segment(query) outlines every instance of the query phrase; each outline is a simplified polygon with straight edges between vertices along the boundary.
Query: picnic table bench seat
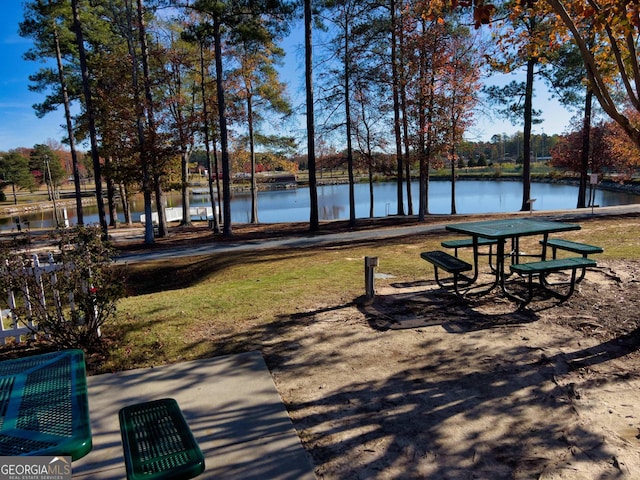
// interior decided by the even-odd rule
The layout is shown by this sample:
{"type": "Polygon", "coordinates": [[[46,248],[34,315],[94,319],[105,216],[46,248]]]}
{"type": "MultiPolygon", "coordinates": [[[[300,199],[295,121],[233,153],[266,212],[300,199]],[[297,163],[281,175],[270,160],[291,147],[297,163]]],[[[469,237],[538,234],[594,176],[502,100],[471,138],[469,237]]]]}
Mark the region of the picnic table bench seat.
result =
{"type": "MultiPolygon", "coordinates": [[[[601,247],[582,243],[559,238],[547,239],[546,245],[552,248],[552,257],[553,259],[557,258],[557,250],[563,250],[583,255],[583,257],[587,257],[588,255],[602,253],[604,249],[601,247]]],[[[542,245],[545,242],[541,241],[542,245]]]]}
{"type": "Polygon", "coordinates": [[[572,257],[570,258],[553,259],[527,263],[514,264],[510,265],[511,272],[527,277],[528,295],[526,298],[515,297],[515,299],[520,300],[522,307],[530,302],[533,297],[533,277],[536,276],[540,278],[540,284],[544,289],[560,299],[565,300],[569,298],[573,293],[575,286],[584,276],[587,267],[595,267],[597,264],[595,260],[584,257],[572,257]],[[564,293],[548,288],[551,284],[546,281],[546,275],[553,273],[561,272],[562,271],[571,271],[571,281],[559,283],[553,285],[569,285],[569,291],[564,293]],[[581,270],[581,275],[577,277],[577,270],[581,270]]]}
{"type": "Polygon", "coordinates": [[[175,399],[166,398],[127,406],[120,410],[119,419],[123,445],[124,457],[128,480],[184,480],[194,478],[205,470],[204,457],[175,399]]]}
{"type": "Polygon", "coordinates": [[[449,273],[453,274],[453,284],[456,294],[459,294],[458,287],[458,281],[460,277],[465,278],[462,274],[463,272],[472,270],[472,265],[444,251],[434,250],[420,253],[421,258],[430,263],[434,266],[435,279],[437,284],[443,288],[447,288],[447,286],[442,280],[439,275],[438,270],[441,269],[449,273]]]}

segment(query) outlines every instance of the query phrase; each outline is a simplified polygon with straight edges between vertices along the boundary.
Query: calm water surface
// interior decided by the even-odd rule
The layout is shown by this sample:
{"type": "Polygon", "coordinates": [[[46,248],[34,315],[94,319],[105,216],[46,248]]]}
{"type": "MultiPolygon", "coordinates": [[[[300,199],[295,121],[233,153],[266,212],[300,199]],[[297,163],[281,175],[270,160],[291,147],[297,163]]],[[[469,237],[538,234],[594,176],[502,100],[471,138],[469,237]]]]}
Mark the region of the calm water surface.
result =
{"type": "MultiPolygon", "coordinates": [[[[520,210],[522,199],[522,182],[493,180],[489,181],[457,181],[456,186],[456,210],[458,214],[514,212],[520,210]]],[[[258,218],[261,223],[305,222],[309,220],[310,203],[308,187],[258,192],[258,218]]],[[[533,210],[572,209],[576,207],[578,190],[577,186],[537,183],[531,185],[531,197],[536,199],[533,210]]],[[[318,187],[319,220],[349,219],[349,185],[328,185],[318,187]]],[[[389,182],[374,184],[374,216],[379,217],[398,213],[396,183],[389,182]]],[[[451,183],[447,181],[431,181],[429,185],[429,213],[434,214],[451,214],[451,183]]],[[[231,205],[232,223],[246,223],[250,222],[251,198],[249,192],[234,193],[231,205]]],[[[594,204],[602,206],[610,206],[640,203],[640,195],[596,190],[594,204]]],[[[365,218],[369,216],[369,184],[355,184],[356,218],[365,218]]],[[[53,226],[52,212],[42,212],[20,218],[29,221],[32,227],[40,228],[53,226]]],[[[133,219],[137,223],[143,210],[143,202],[140,196],[132,202],[133,219]]],[[[85,223],[98,223],[96,208],[84,207],[85,223]]],[[[208,195],[193,195],[190,206],[210,206],[208,195]]],[[[182,204],[179,193],[173,192],[167,196],[167,207],[178,207],[182,204]]],[[[412,182],[412,194],[414,213],[418,210],[418,182],[412,182]]],[[[12,219],[0,219],[0,229],[6,230],[14,227],[12,219]]],[[[66,208],[70,224],[75,224],[75,208],[66,208]]],[[[406,203],[404,212],[408,214],[408,207],[406,203]]],[[[123,217],[119,214],[119,220],[124,221],[123,217]]]]}
{"type": "MultiPolygon", "coordinates": [[[[456,185],[456,210],[458,214],[514,212],[520,210],[522,199],[522,186],[521,182],[505,181],[458,181],[456,185]]],[[[285,191],[260,192],[258,199],[258,214],[260,222],[271,223],[286,221],[309,221],[309,191],[307,187],[285,191]]],[[[578,187],[573,186],[539,183],[533,183],[531,189],[531,197],[535,199],[534,210],[574,209],[577,203],[578,187]]],[[[318,191],[319,216],[321,220],[349,219],[349,193],[347,185],[321,186],[318,191]]],[[[398,213],[396,183],[381,183],[374,186],[374,216],[379,217],[398,213]]],[[[429,212],[433,214],[451,214],[451,183],[447,181],[432,181],[429,185],[429,212]]],[[[596,190],[594,204],[602,206],[622,205],[640,203],[640,196],[621,193],[596,190]]],[[[237,195],[232,202],[232,221],[240,223],[250,222],[250,204],[251,200],[249,195],[237,195]]],[[[355,187],[356,218],[369,217],[369,185],[358,183],[355,187]]],[[[412,195],[414,214],[418,208],[419,185],[415,181],[412,185],[412,195]]],[[[409,211],[405,201],[405,214],[409,211]]]]}

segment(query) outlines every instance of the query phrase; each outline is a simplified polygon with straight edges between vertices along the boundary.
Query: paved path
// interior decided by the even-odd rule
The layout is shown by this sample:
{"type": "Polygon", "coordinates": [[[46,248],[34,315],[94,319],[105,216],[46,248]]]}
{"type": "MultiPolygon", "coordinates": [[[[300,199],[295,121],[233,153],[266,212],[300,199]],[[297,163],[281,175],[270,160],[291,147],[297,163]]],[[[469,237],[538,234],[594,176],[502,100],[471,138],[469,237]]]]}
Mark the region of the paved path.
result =
{"type": "MultiPolygon", "coordinates": [[[[164,249],[150,252],[128,253],[121,254],[118,258],[118,262],[128,262],[142,260],[158,260],[177,257],[207,255],[218,253],[276,248],[304,248],[332,244],[339,242],[352,242],[410,236],[444,229],[444,224],[456,221],[456,216],[442,216],[442,223],[431,223],[422,225],[400,226],[393,228],[368,229],[332,234],[311,235],[303,237],[292,237],[269,240],[258,240],[238,242],[229,242],[213,243],[197,247],[186,248],[180,247],[164,249]]],[[[589,209],[583,209],[556,211],[534,212],[537,217],[561,220],[568,218],[575,219],[587,217],[640,213],[640,204],[609,207],[600,207],[593,210],[589,209]]],[[[529,216],[529,212],[518,212],[510,215],[529,216]]],[[[465,218],[474,217],[481,218],[486,215],[465,215],[465,218]]],[[[144,237],[140,237],[141,243],[144,237]]]]}
{"type": "Polygon", "coordinates": [[[205,457],[205,471],[197,479],[288,480],[312,480],[316,478],[310,456],[303,448],[260,352],[255,351],[245,353],[87,377],[93,448],[87,455],[73,463],[73,478],[121,480],[126,477],[125,472],[118,418],[118,410],[128,405],[168,397],[176,399],[205,457]]]}

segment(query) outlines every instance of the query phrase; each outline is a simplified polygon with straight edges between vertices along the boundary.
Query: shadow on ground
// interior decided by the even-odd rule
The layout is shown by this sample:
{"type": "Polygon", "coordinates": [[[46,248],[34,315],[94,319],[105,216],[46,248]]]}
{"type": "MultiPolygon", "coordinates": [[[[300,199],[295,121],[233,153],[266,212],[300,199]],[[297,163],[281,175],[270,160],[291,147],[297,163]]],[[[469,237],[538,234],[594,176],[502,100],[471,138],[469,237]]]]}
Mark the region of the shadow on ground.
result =
{"type": "Polygon", "coordinates": [[[452,333],[460,333],[532,322],[538,319],[537,313],[528,309],[519,309],[517,305],[500,296],[494,295],[483,297],[462,298],[436,286],[431,281],[419,281],[415,282],[395,283],[390,286],[398,292],[376,295],[372,300],[360,299],[360,309],[367,319],[372,328],[383,330],[390,329],[394,330],[438,325],[452,333]]]}
{"type": "MultiPolygon", "coordinates": [[[[532,339],[532,333],[548,327],[536,312],[514,310],[513,305],[468,304],[439,290],[430,290],[385,296],[367,304],[360,299],[352,304],[330,306],[280,319],[277,330],[261,332],[271,338],[264,347],[267,362],[305,447],[312,456],[319,478],[451,479],[460,478],[525,479],[554,475],[558,478],[615,478],[630,474],[629,458],[604,436],[600,424],[588,424],[577,414],[574,402],[582,386],[564,378],[577,368],[599,365],[638,350],[639,329],[621,338],[578,349],[569,339],[551,335],[532,339]]],[[[630,378],[608,378],[610,389],[630,378]]]]}

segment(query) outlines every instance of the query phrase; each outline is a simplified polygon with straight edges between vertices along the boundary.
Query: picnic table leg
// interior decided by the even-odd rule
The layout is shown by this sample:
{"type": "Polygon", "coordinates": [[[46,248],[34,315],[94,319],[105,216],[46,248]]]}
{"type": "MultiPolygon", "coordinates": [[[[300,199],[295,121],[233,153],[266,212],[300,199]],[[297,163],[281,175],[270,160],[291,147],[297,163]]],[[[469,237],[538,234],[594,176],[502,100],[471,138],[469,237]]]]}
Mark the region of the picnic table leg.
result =
{"type": "Polygon", "coordinates": [[[511,259],[512,263],[516,263],[515,264],[519,263],[519,237],[512,237],[511,242],[512,242],[511,259]]]}
{"type": "MultiPolygon", "coordinates": [[[[548,237],[548,232],[543,235],[542,245],[541,260],[544,261],[546,260],[547,247],[548,237]]],[[[553,249],[553,253],[552,258],[555,259],[556,257],[556,250],[554,246],[553,249]]]]}
{"type": "Polygon", "coordinates": [[[496,265],[494,265],[493,261],[494,253],[493,249],[493,245],[489,245],[489,265],[491,272],[495,273],[497,266],[498,261],[497,253],[497,251],[495,255],[496,261],[496,265]]]}
{"type": "MultiPolygon", "coordinates": [[[[582,281],[586,273],[586,268],[581,268],[580,276],[576,278],[576,270],[574,269],[572,273],[572,277],[570,282],[563,282],[562,284],[571,284],[571,291],[567,297],[571,295],[576,284],[582,281]]],[[[547,246],[548,239],[548,235],[546,232],[543,237],[542,244],[542,250],[541,257],[542,261],[546,261],[547,252],[548,244],[547,246]]],[[[540,280],[542,286],[546,288],[552,284],[546,280],[547,275],[542,275],[541,273],[540,280]]],[[[551,246],[552,252],[552,258],[554,261],[557,257],[557,248],[553,245],[551,246]]],[[[586,253],[582,257],[587,258],[586,253]]]]}
{"type": "MultiPolygon", "coordinates": [[[[549,294],[563,301],[565,301],[571,297],[575,290],[575,286],[579,280],[577,277],[577,268],[573,268],[571,274],[571,281],[561,285],[570,287],[565,293],[549,288],[550,284],[544,280],[545,274],[538,274],[540,281],[540,287],[549,294]]],[[[522,309],[532,301],[534,288],[533,283],[533,277],[535,274],[528,273],[526,283],[527,287],[527,297],[521,297],[503,288],[503,291],[506,297],[513,301],[518,302],[518,308],[522,309]]]]}
{"type": "Polygon", "coordinates": [[[473,275],[470,279],[470,284],[474,283],[478,279],[479,257],[479,252],[478,237],[473,235],[473,254],[474,260],[473,271],[473,275]]]}
{"type": "Polygon", "coordinates": [[[533,275],[529,273],[527,281],[527,297],[521,297],[511,292],[503,285],[502,289],[505,296],[510,300],[518,303],[518,309],[524,309],[524,307],[530,303],[533,298],[533,275]]]}
{"type": "Polygon", "coordinates": [[[498,240],[497,247],[496,273],[496,285],[499,284],[502,291],[505,292],[505,247],[506,239],[502,238],[498,240]]]}
{"type": "Polygon", "coordinates": [[[568,282],[556,283],[552,284],[546,281],[546,275],[540,275],[540,281],[542,288],[550,294],[554,296],[562,301],[564,301],[571,297],[575,290],[576,284],[583,278],[586,268],[581,268],[582,274],[577,278],[577,268],[573,268],[571,272],[571,280],[568,282]],[[555,285],[568,286],[568,290],[565,294],[550,287],[556,286],[555,285]]]}
{"type": "MultiPolygon", "coordinates": [[[[541,257],[542,261],[545,261],[547,256],[547,249],[548,235],[546,232],[543,236],[542,247],[542,252],[541,257]]],[[[545,288],[550,284],[546,280],[546,275],[541,274],[540,279],[540,284],[545,288]]],[[[552,247],[552,259],[556,260],[557,253],[555,247],[552,247]]],[[[573,277],[572,282],[573,284],[573,277]]],[[[574,272],[575,274],[575,269],[574,272]]]]}
{"type": "MultiPolygon", "coordinates": [[[[434,274],[435,280],[437,285],[444,289],[448,288],[441,277],[440,279],[438,266],[434,265],[434,274]]],[[[462,296],[459,286],[459,279],[458,277],[462,275],[458,273],[453,273],[454,291],[458,296],[462,296]]],[[[468,280],[469,279],[463,276],[464,280],[468,280]]],[[[469,284],[471,283],[473,282],[469,282],[469,284]]]]}
{"type": "MultiPolygon", "coordinates": [[[[501,272],[504,271],[504,266],[503,262],[504,258],[504,240],[498,240],[497,245],[495,269],[490,262],[490,268],[495,276],[493,283],[489,287],[481,290],[468,293],[471,295],[484,295],[500,285],[500,280],[502,275],[501,272]]],[[[477,235],[473,235],[474,274],[471,284],[477,280],[479,269],[479,238],[477,235]]]]}

